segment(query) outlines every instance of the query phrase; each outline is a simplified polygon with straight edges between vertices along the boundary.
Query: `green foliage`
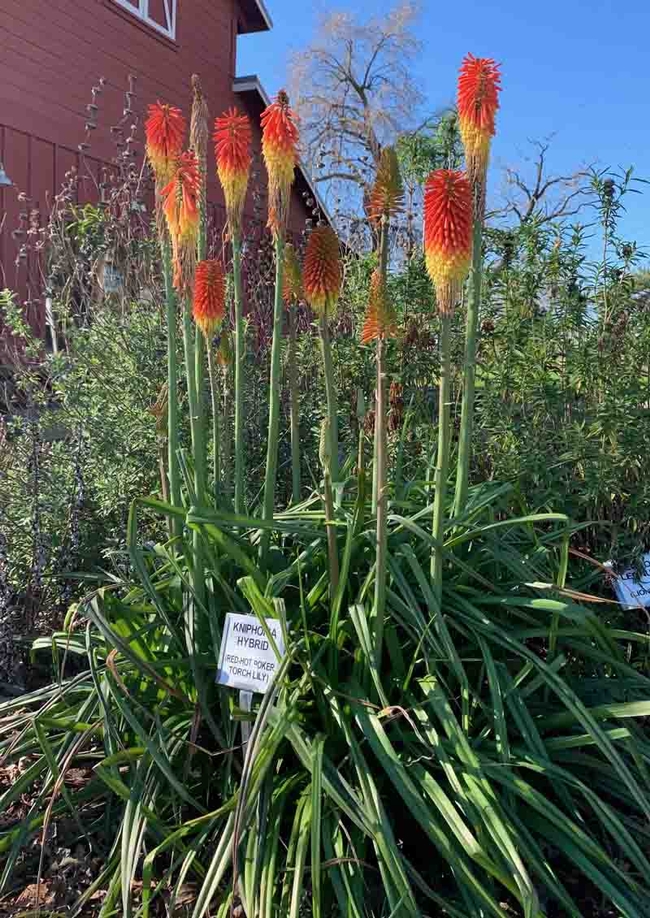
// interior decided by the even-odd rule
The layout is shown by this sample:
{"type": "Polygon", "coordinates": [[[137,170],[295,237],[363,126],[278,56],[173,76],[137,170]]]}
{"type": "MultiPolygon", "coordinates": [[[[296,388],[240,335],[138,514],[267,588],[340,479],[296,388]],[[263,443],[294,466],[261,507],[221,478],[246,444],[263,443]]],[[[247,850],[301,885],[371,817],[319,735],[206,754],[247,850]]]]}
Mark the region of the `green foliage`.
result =
{"type": "Polygon", "coordinates": [[[271,522],[277,571],[269,577],[257,565],[260,520],[242,518],[208,507],[176,508],[148,499],[135,502],[128,530],[135,579],[126,576],[84,598],[63,632],[37,642],[36,653],[56,648],[54,685],[0,706],[4,738],[0,743],[5,763],[28,763],[0,798],[5,889],[27,840],[71,814],[87,837],[105,839],[105,864],[71,913],[86,915],[93,892],[107,889],[100,914],[149,915],[191,883],[191,915],[227,914],[235,897],[247,914],[410,915],[585,915],[591,898],[611,905],[625,918],[642,918],[650,891],[647,760],[650,748],[640,725],[648,714],[647,635],[618,628],[564,588],[570,527],[560,513],[503,520],[511,496],[509,488],[486,485],[471,490],[467,519],[449,519],[445,533],[444,594],[438,609],[428,581],[431,505],[416,482],[390,509],[385,653],[377,666],[371,621],[375,531],[362,472],[335,509],[343,571],[338,591],[328,594],[325,520],[320,495],[271,522]],[[215,684],[215,663],[226,611],[278,618],[290,650],[270,693],[254,705],[254,730],[245,749],[240,746],[236,698],[215,684]],[[137,534],[141,511],[176,517],[183,525],[183,539],[144,548],[137,534]],[[199,605],[190,585],[196,540],[197,533],[209,565],[206,606],[199,605]],[[65,774],[81,767],[88,778],[80,789],[67,788],[65,774]],[[27,812],[11,816],[18,797],[31,800],[27,812]],[[79,660],[75,677],[66,671],[72,655],[79,660]]]}
{"type": "Polygon", "coordinates": [[[401,171],[406,182],[410,185],[423,185],[431,171],[441,168],[458,169],[463,161],[463,151],[456,111],[448,111],[418,131],[401,135],[398,141],[397,148],[401,171]]]}
{"type": "MultiPolygon", "coordinates": [[[[0,484],[1,526],[9,550],[3,577],[16,593],[37,590],[43,620],[51,619],[70,596],[69,574],[76,572],[94,573],[107,549],[124,547],[124,532],[130,504],[137,495],[157,489],[159,441],[152,409],[165,378],[165,335],[160,312],[156,306],[131,305],[123,309],[105,308],[90,325],[74,326],[68,334],[66,350],[25,365],[15,378],[14,412],[8,417],[0,484]]],[[[28,349],[36,350],[27,336],[28,349]]]]}
{"type": "Polygon", "coordinates": [[[583,228],[545,228],[530,224],[513,233],[491,235],[494,261],[489,275],[480,354],[482,388],[478,399],[477,432],[478,475],[516,481],[528,504],[536,507],[561,506],[574,521],[595,524],[584,532],[584,545],[601,560],[611,553],[624,558],[650,543],[650,465],[646,445],[650,436],[650,312],[646,298],[634,294],[634,275],[638,258],[635,247],[612,238],[613,253],[606,262],[589,263],[583,228]]]}

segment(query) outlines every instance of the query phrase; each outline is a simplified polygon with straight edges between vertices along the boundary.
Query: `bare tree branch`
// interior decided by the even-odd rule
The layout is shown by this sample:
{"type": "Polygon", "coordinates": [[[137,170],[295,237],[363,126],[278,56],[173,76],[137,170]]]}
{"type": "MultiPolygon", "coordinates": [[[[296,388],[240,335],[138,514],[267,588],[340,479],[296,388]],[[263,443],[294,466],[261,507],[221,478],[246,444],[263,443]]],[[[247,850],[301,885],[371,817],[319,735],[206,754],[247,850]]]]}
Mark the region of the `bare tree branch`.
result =
{"type": "Polygon", "coordinates": [[[524,224],[534,219],[538,224],[545,224],[578,214],[588,205],[592,194],[589,181],[589,166],[570,174],[548,175],[547,153],[550,147],[550,141],[532,141],[537,151],[532,167],[532,178],[528,178],[520,169],[512,167],[505,168],[506,193],[504,206],[492,212],[491,217],[505,218],[514,216],[519,223],[524,224]]]}
{"type": "Polygon", "coordinates": [[[333,194],[351,197],[361,206],[364,186],[371,182],[384,145],[395,142],[400,133],[412,127],[412,119],[422,100],[419,88],[410,71],[410,64],[421,47],[413,32],[413,25],[418,13],[418,0],[399,0],[394,8],[362,23],[348,12],[335,12],[326,16],[319,25],[317,37],[307,49],[295,55],[291,65],[291,95],[301,118],[301,132],[306,146],[304,153],[306,161],[312,166],[315,182],[330,183],[333,194]]]}

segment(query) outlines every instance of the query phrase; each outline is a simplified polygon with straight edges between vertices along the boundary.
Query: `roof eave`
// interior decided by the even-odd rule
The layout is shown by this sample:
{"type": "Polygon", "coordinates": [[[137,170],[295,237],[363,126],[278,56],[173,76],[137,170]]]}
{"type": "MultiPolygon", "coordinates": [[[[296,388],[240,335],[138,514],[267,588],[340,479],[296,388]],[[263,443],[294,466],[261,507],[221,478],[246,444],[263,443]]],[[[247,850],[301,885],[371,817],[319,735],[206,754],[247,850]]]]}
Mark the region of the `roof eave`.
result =
{"type": "Polygon", "coordinates": [[[273,22],[263,0],[239,0],[239,7],[243,15],[238,18],[238,34],[245,34],[269,31],[273,28],[273,22]]]}

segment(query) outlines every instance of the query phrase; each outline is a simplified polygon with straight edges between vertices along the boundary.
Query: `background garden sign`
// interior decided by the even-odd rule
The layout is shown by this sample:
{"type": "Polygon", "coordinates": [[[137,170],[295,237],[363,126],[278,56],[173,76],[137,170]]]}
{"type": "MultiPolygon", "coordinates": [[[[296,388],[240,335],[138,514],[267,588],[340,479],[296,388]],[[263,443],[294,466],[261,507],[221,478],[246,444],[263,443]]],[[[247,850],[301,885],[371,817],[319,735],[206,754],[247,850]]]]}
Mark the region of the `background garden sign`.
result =
{"type": "Polygon", "coordinates": [[[650,553],[646,553],[642,560],[642,573],[639,577],[638,570],[630,569],[614,579],[614,585],[617,596],[624,608],[630,609],[650,606],[650,553]]]}
{"type": "Polygon", "coordinates": [[[232,613],[227,613],[220,651],[217,678],[218,684],[244,691],[263,693],[267,691],[284,654],[284,642],[280,627],[280,622],[276,619],[266,619],[266,625],[277,646],[279,657],[259,621],[256,617],[232,613]]]}

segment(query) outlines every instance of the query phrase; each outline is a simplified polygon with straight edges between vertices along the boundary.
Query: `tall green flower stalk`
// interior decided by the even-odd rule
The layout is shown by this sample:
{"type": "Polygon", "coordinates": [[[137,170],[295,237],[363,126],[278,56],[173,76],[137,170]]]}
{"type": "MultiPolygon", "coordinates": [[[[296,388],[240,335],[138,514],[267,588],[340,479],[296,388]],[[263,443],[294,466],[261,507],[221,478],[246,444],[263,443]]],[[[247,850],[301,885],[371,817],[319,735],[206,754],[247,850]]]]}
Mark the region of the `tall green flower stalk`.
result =
{"type": "Polygon", "coordinates": [[[242,280],[241,269],[241,241],[238,234],[232,234],[234,303],[235,309],[235,367],[234,371],[235,399],[234,433],[235,439],[235,512],[242,515],[246,514],[245,485],[245,455],[244,430],[244,397],[246,352],[245,337],[245,324],[243,312],[242,280]]]}
{"type": "Polygon", "coordinates": [[[197,427],[198,417],[195,366],[194,332],[191,315],[200,217],[199,211],[200,177],[196,155],[192,152],[185,152],[175,160],[170,181],[161,191],[161,204],[169,232],[173,257],[173,285],[181,302],[184,357],[193,452],[200,437],[197,427]]]}
{"type": "Polygon", "coordinates": [[[301,498],[301,451],[297,356],[297,307],[293,303],[289,308],[289,341],[288,364],[288,380],[290,404],[290,435],[292,478],[292,501],[294,505],[299,503],[301,498]]]}
{"type": "Polygon", "coordinates": [[[216,502],[219,503],[221,484],[221,447],[220,443],[221,433],[221,421],[219,382],[215,362],[213,348],[209,345],[207,349],[212,417],[212,459],[213,489],[216,502]]]}
{"type": "Polygon", "coordinates": [[[332,482],[336,483],[339,478],[338,404],[329,327],[329,323],[336,311],[342,282],[342,272],[340,254],[340,243],[334,230],[328,226],[317,226],[310,234],[307,245],[303,267],[303,288],[306,299],[319,320],[319,329],[326,398],[326,414],[328,421],[329,459],[332,482]]]}
{"type": "Polygon", "coordinates": [[[333,497],[331,471],[331,458],[330,454],[331,440],[329,429],[329,419],[327,416],[322,423],[321,429],[320,458],[323,471],[324,499],[326,522],[330,584],[330,598],[334,597],[338,588],[340,571],[337,545],[334,503],[333,497]]]}
{"type": "Polygon", "coordinates": [[[440,368],[438,414],[438,435],[437,458],[434,476],[434,499],[432,533],[435,543],[431,559],[431,576],[438,608],[440,607],[442,592],[443,560],[442,544],[444,539],[447,483],[449,471],[450,441],[451,364],[451,336],[450,332],[451,318],[450,314],[442,314],[440,318],[440,368]]]}
{"type": "MultiPolygon", "coordinates": [[[[167,375],[168,391],[167,422],[167,459],[170,499],[172,504],[177,507],[181,507],[181,492],[180,471],[178,459],[179,439],[178,398],[178,360],[177,351],[178,347],[177,334],[178,317],[177,312],[177,297],[173,285],[173,278],[171,258],[171,247],[164,226],[161,225],[161,244],[166,305],[167,337],[167,375]]],[[[175,518],[172,522],[172,532],[176,535],[180,534],[180,522],[175,518]]]]}
{"type": "Polygon", "coordinates": [[[330,599],[334,599],[338,582],[339,569],[338,550],[334,517],[335,507],[332,488],[339,478],[338,453],[338,409],[329,328],[329,321],[336,309],[340,292],[342,277],[339,240],[332,228],[328,226],[318,226],[310,233],[305,254],[302,279],[304,294],[314,313],[318,316],[326,395],[326,411],[321,430],[321,463],[323,468],[324,492],[329,563],[330,567],[330,599]]]}
{"type": "Polygon", "coordinates": [[[222,400],[224,408],[222,419],[222,430],[221,437],[222,441],[221,460],[223,480],[223,496],[227,507],[231,507],[233,503],[233,478],[231,468],[232,462],[233,442],[230,407],[231,403],[231,374],[232,354],[229,336],[222,336],[220,344],[220,355],[219,359],[222,366],[223,379],[222,384],[223,395],[222,400]]]}
{"type": "Polygon", "coordinates": [[[387,337],[395,332],[396,328],[392,311],[387,298],[387,276],[389,216],[386,212],[381,219],[379,265],[371,279],[368,309],[361,337],[362,344],[376,339],[376,373],[372,511],[376,517],[376,559],[374,605],[373,613],[374,623],[374,641],[376,664],[380,663],[382,655],[386,601],[387,574],[388,524],[388,463],[386,353],[387,337]]]}
{"type": "Polygon", "coordinates": [[[326,406],[328,422],[329,456],[329,465],[332,481],[336,483],[339,479],[339,454],[338,419],[338,402],[334,374],[334,368],[329,328],[328,311],[330,307],[328,302],[320,317],[319,328],[326,397],[326,406]]]}
{"type": "Polygon", "coordinates": [[[244,398],[245,376],[245,327],[243,307],[242,266],[242,222],[252,157],[250,149],[252,133],[249,118],[232,108],[216,119],[214,127],[215,154],[218,175],[224,194],[229,235],[232,243],[232,259],[235,323],[235,489],[235,512],[242,515],[246,514],[245,485],[244,398]]]}
{"type": "Polygon", "coordinates": [[[467,500],[472,450],[472,442],[476,384],[476,358],[483,275],[482,243],[483,237],[483,219],[475,207],[472,249],[472,261],[470,285],[466,321],[466,329],[463,368],[463,388],[454,502],[454,515],[459,516],[463,514],[467,500]]]}
{"type": "Polygon", "coordinates": [[[385,357],[386,342],[383,335],[377,340],[377,389],[375,423],[376,437],[376,481],[377,485],[376,530],[376,560],[374,606],[374,642],[376,663],[379,668],[382,656],[386,603],[388,540],[388,492],[387,469],[387,403],[385,357]]]}
{"type": "MultiPolygon", "coordinates": [[[[221,324],[225,314],[226,292],[226,280],[224,268],[220,261],[216,259],[198,261],[196,269],[194,286],[193,315],[200,338],[197,342],[196,355],[196,366],[198,367],[202,354],[207,352],[208,371],[211,395],[213,447],[213,492],[217,498],[220,487],[220,457],[221,453],[220,442],[220,411],[214,357],[213,339],[221,324]]],[[[206,425],[202,425],[203,430],[206,431],[206,425]]],[[[199,442],[201,448],[205,445],[199,442]]]]}
{"type": "MultiPolygon", "coordinates": [[[[261,117],[262,131],[262,151],[268,175],[268,225],[274,235],[276,269],[269,393],[269,416],[266,467],[263,502],[263,517],[265,521],[272,521],[274,511],[277,470],[280,404],[282,327],[283,323],[283,286],[285,237],[294,172],[298,159],[298,141],[299,137],[295,116],[290,107],[287,94],[283,90],[278,93],[275,101],[266,108],[261,117]]],[[[265,529],[262,534],[260,545],[261,565],[266,566],[270,541],[270,529],[265,529]]]]}
{"type": "Polygon", "coordinates": [[[283,287],[283,297],[288,310],[289,335],[287,361],[287,379],[289,391],[290,415],[290,432],[292,483],[292,504],[299,504],[301,497],[301,456],[297,352],[297,306],[303,298],[302,273],[296,252],[292,243],[285,246],[285,257],[283,287]]]}
{"type": "MultiPolygon", "coordinates": [[[[180,110],[171,106],[157,103],[149,106],[145,129],[147,157],[155,175],[156,229],[160,245],[166,298],[168,377],[167,434],[167,459],[170,500],[176,506],[181,506],[181,489],[178,456],[178,415],[177,298],[174,286],[171,243],[165,222],[163,191],[171,180],[176,168],[176,160],[181,154],[186,125],[185,120],[180,110]]],[[[176,535],[180,534],[180,526],[177,519],[172,522],[172,532],[176,535]]]]}
{"type": "Polygon", "coordinates": [[[495,133],[495,122],[501,79],[499,67],[491,58],[477,58],[468,53],[461,66],[458,81],[457,105],[459,126],[464,148],[467,173],[472,191],[474,226],[473,230],[471,284],[467,311],[465,349],[463,369],[463,390],[458,458],[454,502],[455,516],[463,515],[468,495],[476,385],[476,357],[482,286],[482,246],[487,174],[491,141],[495,133]]]}
{"type": "MultiPolygon", "coordinates": [[[[277,233],[275,241],[275,251],[276,269],[271,360],[269,387],[269,413],[266,464],[263,504],[263,520],[269,521],[273,520],[277,472],[278,447],[280,412],[281,360],[283,313],[283,293],[284,237],[277,233]]],[[[261,558],[265,563],[270,543],[270,531],[265,528],[261,538],[261,558]]]]}
{"type": "Polygon", "coordinates": [[[460,296],[470,265],[472,236],[472,190],[468,179],[464,172],[442,169],[432,173],[425,184],[425,253],[427,268],[435,288],[438,311],[440,316],[440,361],[438,441],[434,479],[435,490],[433,510],[432,533],[434,542],[431,558],[431,574],[435,607],[440,610],[442,595],[447,484],[451,441],[450,409],[451,395],[451,316],[460,296]]]}
{"type": "Polygon", "coordinates": [[[390,219],[402,210],[404,192],[395,149],[387,146],[382,151],[375,182],[368,199],[369,218],[379,229],[379,251],[378,266],[371,278],[368,307],[361,337],[362,344],[376,339],[376,386],[372,509],[376,517],[376,555],[374,609],[374,645],[376,665],[381,666],[386,608],[388,544],[388,467],[386,349],[387,338],[396,332],[396,322],[387,294],[390,219]]]}
{"type": "MultiPolygon", "coordinates": [[[[199,263],[206,259],[207,247],[207,158],[208,132],[208,109],[198,76],[192,75],[193,100],[190,127],[190,146],[196,157],[200,177],[198,203],[199,213],[199,222],[197,246],[197,259],[199,263]]],[[[207,490],[207,426],[206,393],[206,347],[204,334],[197,324],[194,347],[195,369],[196,426],[194,445],[195,485],[197,500],[203,504],[207,490]]],[[[195,552],[199,552],[202,544],[200,534],[195,533],[195,552]]]]}

